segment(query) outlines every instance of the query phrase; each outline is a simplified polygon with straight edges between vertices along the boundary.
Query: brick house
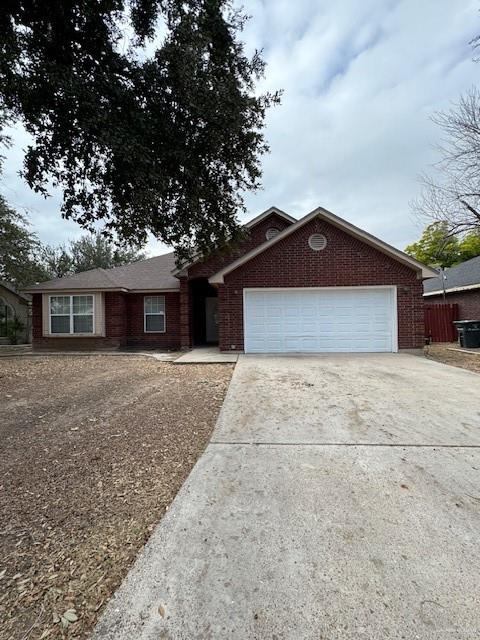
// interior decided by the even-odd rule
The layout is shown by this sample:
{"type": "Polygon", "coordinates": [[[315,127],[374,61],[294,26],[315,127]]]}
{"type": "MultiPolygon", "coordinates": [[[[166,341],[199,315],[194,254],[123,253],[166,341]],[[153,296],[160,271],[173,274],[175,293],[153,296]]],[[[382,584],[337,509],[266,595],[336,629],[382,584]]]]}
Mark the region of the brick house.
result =
{"type": "Polygon", "coordinates": [[[33,343],[35,349],[81,348],[85,349],[131,347],[170,349],[187,349],[199,344],[218,344],[221,351],[272,352],[396,351],[403,348],[417,348],[423,346],[423,279],[436,276],[436,272],[396,249],[322,208],[318,208],[298,221],[273,206],[246,224],[244,241],[230,251],[214,254],[205,259],[200,256],[178,269],[172,253],[109,270],[97,269],[35,285],[27,290],[33,294],[33,343]]]}
{"type": "Polygon", "coordinates": [[[453,267],[448,268],[441,274],[424,282],[424,299],[426,303],[432,304],[445,302],[452,304],[458,304],[458,320],[480,320],[480,255],[453,267]]]}

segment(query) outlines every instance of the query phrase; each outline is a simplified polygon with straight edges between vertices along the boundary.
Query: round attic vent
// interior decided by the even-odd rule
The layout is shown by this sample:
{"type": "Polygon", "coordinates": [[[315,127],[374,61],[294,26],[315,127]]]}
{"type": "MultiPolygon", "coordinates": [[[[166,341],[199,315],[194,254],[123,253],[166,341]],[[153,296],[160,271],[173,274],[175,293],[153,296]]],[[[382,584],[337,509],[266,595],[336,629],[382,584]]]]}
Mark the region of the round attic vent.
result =
{"type": "Polygon", "coordinates": [[[311,249],[315,251],[320,251],[324,249],[327,245],[327,241],[326,237],[322,234],[312,234],[309,238],[308,242],[311,249]]]}
{"type": "Polygon", "coordinates": [[[279,229],[272,227],[270,228],[268,228],[266,232],[266,239],[269,240],[270,240],[280,233],[279,229]]]}

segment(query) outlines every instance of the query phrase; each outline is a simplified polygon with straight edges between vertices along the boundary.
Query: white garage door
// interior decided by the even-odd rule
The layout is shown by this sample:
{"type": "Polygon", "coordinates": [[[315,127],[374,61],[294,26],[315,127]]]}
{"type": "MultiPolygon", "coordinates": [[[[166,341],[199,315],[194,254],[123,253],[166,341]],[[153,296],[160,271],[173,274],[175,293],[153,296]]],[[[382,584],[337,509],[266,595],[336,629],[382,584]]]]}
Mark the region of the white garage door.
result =
{"type": "Polygon", "coordinates": [[[298,289],[284,289],[244,290],[244,332],[246,353],[325,352],[388,352],[397,350],[395,289],[391,287],[385,288],[355,288],[298,289]]]}

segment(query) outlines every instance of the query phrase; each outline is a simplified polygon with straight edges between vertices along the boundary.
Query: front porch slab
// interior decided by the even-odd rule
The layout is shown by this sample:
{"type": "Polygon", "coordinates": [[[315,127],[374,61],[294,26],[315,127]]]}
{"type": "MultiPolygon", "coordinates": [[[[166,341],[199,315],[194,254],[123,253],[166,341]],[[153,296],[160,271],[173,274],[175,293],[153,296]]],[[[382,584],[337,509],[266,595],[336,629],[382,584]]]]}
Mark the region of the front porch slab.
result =
{"type": "Polygon", "coordinates": [[[207,364],[230,363],[236,363],[240,354],[236,353],[220,352],[219,347],[209,346],[204,347],[196,347],[182,355],[174,361],[174,364],[207,364]]]}

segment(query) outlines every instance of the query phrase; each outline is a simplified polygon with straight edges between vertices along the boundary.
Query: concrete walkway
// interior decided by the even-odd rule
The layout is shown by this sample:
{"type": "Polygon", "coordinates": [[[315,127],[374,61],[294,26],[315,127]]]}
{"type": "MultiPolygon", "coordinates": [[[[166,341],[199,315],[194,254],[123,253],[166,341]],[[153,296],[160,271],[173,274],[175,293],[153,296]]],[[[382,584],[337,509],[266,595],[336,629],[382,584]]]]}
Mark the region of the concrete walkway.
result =
{"type": "Polygon", "coordinates": [[[241,356],[211,442],[106,611],[94,635],[95,639],[137,640],[170,639],[306,640],[469,639],[480,635],[480,555],[477,550],[480,521],[480,376],[411,355],[376,355],[285,358],[241,356]]]}
{"type": "Polygon", "coordinates": [[[208,364],[231,363],[236,363],[239,357],[238,353],[220,352],[219,348],[214,346],[207,346],[203,347],[196,347],[191,350],[184,353],[175,359],[175,364],[208,364]]]}

